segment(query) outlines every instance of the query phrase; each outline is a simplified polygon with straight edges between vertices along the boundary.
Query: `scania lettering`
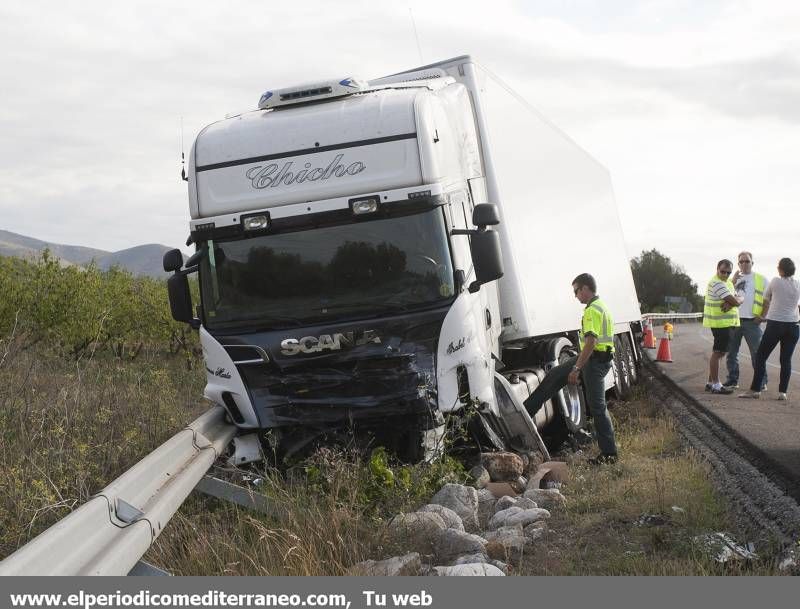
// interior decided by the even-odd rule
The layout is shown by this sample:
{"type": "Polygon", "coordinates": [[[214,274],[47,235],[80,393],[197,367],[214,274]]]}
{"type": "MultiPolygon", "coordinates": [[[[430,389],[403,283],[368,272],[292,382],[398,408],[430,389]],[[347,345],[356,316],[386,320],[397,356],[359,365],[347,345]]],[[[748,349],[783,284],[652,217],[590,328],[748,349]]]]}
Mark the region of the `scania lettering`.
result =
{"type": "Polygon", "coordinates": [[[614,330],[617,353],[606,387],[622,396],[638,376],[640,315],[608,171],[468,55],[366,82],[350,77],[265,92],[253,111],[210,124],[196,138],[189,157],[190,240],[196,251],[185,264],[179,249],[164,255],[173,316],[198,328],[207,372],[206,397],[224,407],[243,435],[268,433],[280,456],[299,455],[327,440],[371,438],[409,459],[429,458],[440,450],[447,417],[464,417],[481,444],[507,450],[543,449],[586,424],[582,388],[566,388],[531,417],[521,405],[551,367],[575,351],[582,308],[570,291],[571,279],[582,272],[593,272],[617,323],[614,330]],[[186,275],[199,272],[200,303],[192,304],[186,275]]]}

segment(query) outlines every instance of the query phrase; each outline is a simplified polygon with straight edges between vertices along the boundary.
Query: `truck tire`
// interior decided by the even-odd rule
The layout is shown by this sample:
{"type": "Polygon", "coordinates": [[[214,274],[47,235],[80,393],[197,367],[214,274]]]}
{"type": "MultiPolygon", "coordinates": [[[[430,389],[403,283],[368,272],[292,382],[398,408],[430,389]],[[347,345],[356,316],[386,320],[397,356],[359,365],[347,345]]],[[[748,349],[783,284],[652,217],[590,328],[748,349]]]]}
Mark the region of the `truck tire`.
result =
{"type": "Polygon", "coordinates": [[[622,341],[621,341],[626,353],[626,359],[628,363],[628,369],[631,387],[637,385],[639,380],[640,372],[639,368],[641,359],[637,362],[634,343],[629,332],[622,336],[622,341]]]}
{"type": "Polygon", "coordinates": [[[623,347],[623,343],[619,335],[615,335],[614,340],[615,351],[612,363],[612,369],[615,382],[612,392],[615,400],[620,401],[628,399],[630,395],[630,389],[631,385],[627,353],[623,347]]]}
{"type": "MultiPolygon", "coordinates": [[[[587,422],[587,411],[586,400],[583,386],[581,382],[577,385],[567,385],[556,393],[553,398],[555,410],[561,415],[551,426],[557,429],[561,425],[564,433],[557,435],[563,435],[565,440],[567,433],[573,433],[584,428],[587,422]],[[563,416],[565,411],[568,416],[563,416]]],[[[558,356],[558,364],[562,363],[576,354],[572,346],[561,346],[558,356]]]]}

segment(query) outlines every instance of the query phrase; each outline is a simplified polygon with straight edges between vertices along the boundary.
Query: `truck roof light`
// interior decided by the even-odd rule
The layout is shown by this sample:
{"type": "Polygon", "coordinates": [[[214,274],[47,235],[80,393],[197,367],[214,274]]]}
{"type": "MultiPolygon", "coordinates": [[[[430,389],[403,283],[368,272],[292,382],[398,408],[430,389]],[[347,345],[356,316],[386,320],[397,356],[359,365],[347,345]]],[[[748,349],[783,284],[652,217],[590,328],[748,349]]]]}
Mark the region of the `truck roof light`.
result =
{"type": "Polygon", "coordinates": [[[245,217],[242,220],[244,230],[259,230],[268,228],[269,224],[269,216],[265,214],[258,214],[245,217]]]}
{"type": "Polygon", "coordinates": [[[367,198],[363,199],[356,199],[351,201],[352,210],[355,215],[361,215],[375,212],[378,208],[378,201],[374,198],[367,198]]]}
{"type": "Polygon", "coordinates": [[[258,108],[263,110],[271,108],[311,101],[316,101],[345,96],[364,91],[368,89],[369,85],[366,81],[352,77],[313,83],[264,92],[259,99],[258,108]]]}

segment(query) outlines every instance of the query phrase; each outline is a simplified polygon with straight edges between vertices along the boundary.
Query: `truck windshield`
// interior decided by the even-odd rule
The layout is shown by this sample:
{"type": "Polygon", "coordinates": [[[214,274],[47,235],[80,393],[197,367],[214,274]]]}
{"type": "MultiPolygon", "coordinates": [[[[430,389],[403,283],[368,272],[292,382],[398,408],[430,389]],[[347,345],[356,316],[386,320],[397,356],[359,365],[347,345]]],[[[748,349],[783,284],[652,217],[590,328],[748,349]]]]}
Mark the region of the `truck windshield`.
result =
{"type": "Polygon", "coordinates": [[[206,253],[201,264],[200,276],[205,322],[208,328],[227,328],[246,324],[261,327],[278,328],[349,317],[372,316],[422,307],[451,299],[454,294],[454,278],[442,209],[436,208],[418,214],[241,239],[205,243],[206,253]]]}

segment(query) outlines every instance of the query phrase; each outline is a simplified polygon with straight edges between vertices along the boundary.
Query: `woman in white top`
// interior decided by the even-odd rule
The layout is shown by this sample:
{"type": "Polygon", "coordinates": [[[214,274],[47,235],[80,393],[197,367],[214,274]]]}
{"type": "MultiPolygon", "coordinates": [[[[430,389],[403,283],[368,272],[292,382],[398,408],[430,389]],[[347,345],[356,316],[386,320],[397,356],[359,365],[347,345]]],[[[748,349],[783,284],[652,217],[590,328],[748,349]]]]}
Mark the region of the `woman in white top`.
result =
{"type": "Polygon", "coordinates": [[[778,400],[786,400],[789,381],[791,376],[791,359],[800,334],[798,323],[800,319],[800,283],[794,278],[795,265],[790,258],[782,258],[778,264],[779,277],[773,278],[766,289],[764,296],[764,311],[762,315],[768,322],[761,340],[754,363],[754,377],[749,391],[739,396],[745,398],[759,398],[764,375],[766,370],[766,361],[776,346],[780,342],[780,378],[778,400]]]}

